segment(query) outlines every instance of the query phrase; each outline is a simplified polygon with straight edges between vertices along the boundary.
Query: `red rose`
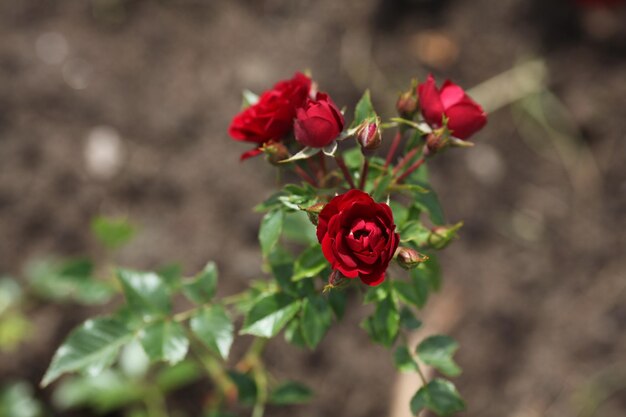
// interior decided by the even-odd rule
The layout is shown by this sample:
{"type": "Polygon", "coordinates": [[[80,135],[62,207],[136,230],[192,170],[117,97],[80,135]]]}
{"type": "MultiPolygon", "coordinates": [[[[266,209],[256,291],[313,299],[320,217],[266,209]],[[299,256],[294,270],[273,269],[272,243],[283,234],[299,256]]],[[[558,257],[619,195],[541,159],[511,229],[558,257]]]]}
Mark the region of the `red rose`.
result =
{"type": "Polygon", "coordinates": [[[243,160],[261,153],[260,147],[268,142],[279,141],[291,131],[297,108],[302,106],[308,97],[311,86],[311,80],[306,76],[297,72],[292,79],[278,82],[272,89],[265,92],[261,95],[257,103],[248,107],[234,117],[228,130],[229,135],[236,140],[257,143],[257,148],[242,154],[241,159],[243,160]]]}
{"type": "Polygon", "coordinates": [[[317,237],[322,246],[322,251],[334,270],[339,270],[345,277],[352,278],[359,276],[362,282],[368,285],[373,286],[380,284],[384,279],[386,270],[396,251],[399,241],[399,236],[395,231],[395,225],[390,207],[383,203],[377,203],[366,193],[359,190],[351,190],[346,193],[335,197],[323,208],[319,215],[317,230],[317,237]]]}
{"type": "Polygon", "coordinates": [[[462,88],[448,80],[445,81],[440,90],[437,87],[433,76],[429,75],[426,81],[418,86],[419,104],[422,114],[426,122],[432,127],[437,128],[442,126],[444,116],[448,118],[448,127],[452,132],[453,136],[462,139],[466,139],[482,128],[487,123],[487,117],[481,106],[475,102],[466,94],[462,88]]]}
{"type": "Polygon", "coordinates": [[[305,146],[319,148],[329,145],[337,138],[342,131],[344,126],[344,118],[340,111],[327,94],[322,93],[318,93],[315,100],[309,98],[303,107],[297,109],[296,118],[294,126],[296,140],[305,146]]]}

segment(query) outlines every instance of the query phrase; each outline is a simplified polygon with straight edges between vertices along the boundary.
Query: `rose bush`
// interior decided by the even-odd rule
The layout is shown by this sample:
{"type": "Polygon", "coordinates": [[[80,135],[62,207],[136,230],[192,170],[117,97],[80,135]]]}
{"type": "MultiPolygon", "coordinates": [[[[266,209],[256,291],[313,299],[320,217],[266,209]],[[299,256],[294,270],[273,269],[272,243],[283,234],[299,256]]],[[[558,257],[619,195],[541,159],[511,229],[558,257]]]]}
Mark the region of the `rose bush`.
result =
{"type": "Polygon", "coordinates": [[[360,277],[362,282],[371,286],[375,286],[383,282],[388,264],[392,259],[399,243],[399,236],[395,231],[395,226],[392,212],[389,206],[383,203],[377,203],[365,192],[358,190],[351,190],[346,193],[334,197],[324,208],[319,215],[317,230],[317,237],[322,246],[322,251],[334,270],[338,271],[348,278],[360,277]]]}
{"type": "Polygon", "coordinates": [[[453,136],[463,140],[467,139],[483,127],[487,121],[487,117],[482,107],[470,98],[461,87],[448,80],[445,81],[440,89],[437,88],[434,78],[430,74],[425,82],[418,85],[418,89],[420,110],[426,122],[433,128],[438,128],[442,126],[444,121],[444,117],[448,119],[447,127],[451,131],[453,136]]]}
{"type": "Polygon", "coordinates": [[[339,136],[343,129],[344,125],[344,118],[340,111],[327,94],[322,93],[318,93],[315,99],[308,99],[302,108],[297,109],[296,119],[294,123],[295,136],[297,141],[305,146],[316,148],[321,148],[330,144],[339,136]]]}
{"type": "Polygon", "coordinates": [[[305,104],[311,88],[311,79],[301,73],[296,73],[292,79],[278,82],[272,89],[265,92],[260,96],[258,102],[246,108],[234,117],[228,130],[229,135],[236,140],[250,142],[257,144],[254,149],[241,155],[241,160],[261,154],[261,146],[269,143],[279,141],[290,132],[293,126],[293,120],[296,114],[296,109],[305,104]]]}

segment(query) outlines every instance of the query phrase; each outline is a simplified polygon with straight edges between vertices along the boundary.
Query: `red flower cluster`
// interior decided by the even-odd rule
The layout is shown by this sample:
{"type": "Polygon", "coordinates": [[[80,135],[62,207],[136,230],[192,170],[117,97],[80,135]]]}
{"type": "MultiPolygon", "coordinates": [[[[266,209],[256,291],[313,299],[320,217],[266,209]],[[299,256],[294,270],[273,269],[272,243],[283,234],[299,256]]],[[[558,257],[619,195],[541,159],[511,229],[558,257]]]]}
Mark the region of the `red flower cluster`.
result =
{"type": "Polygon", "coordinates": [[[463,140],[467,139],[485,125],[487,121],[487,117],[481,106],[471,99],[464,91],[461,87],[446,79],[440,90],[437,87],[434,78],[430,74],[426,81],[418,86],[419,102],[419,106],[422,114],[426,122],[433,128],[438,128],[442,126],[444,117],[448,119],[448,126],[453,136],[463,140]]]}
{"type": "Polygon", "coordinates": [[[318,93],[314,100],[311,96],[311,78],[297,72],[292,79],[278,82],[272,89],[264,92],[260,97],[258,102],[245,109],[234,117],[228,130],[230,136],[236,140],[256,143],[256,148],[241,155],[242,160],[261,154],[264,145],[282,141],[283,138],[293,131],[295,118],[296,137],[304,146],[322,147],[332,142],[343,129],[344,120],[339,110],[326,94],[318,93]]]}
{"type": "Polygon", "coordinates": [[[322,251],[334,270],[338,271],[348,278],[355,278],[359,276],[362,282],[368,285],[373,286],[380,284],[385,279],[385,272],[399,244],[399,236],[395,231],[395,226],[392,212],[389,206],[383,203],[377,203],[366,193],[359,190],[351,190],[346,193],[335,197],[323,208],[319,215],[317,230],[317,237],[322,246],[322,251]]]}

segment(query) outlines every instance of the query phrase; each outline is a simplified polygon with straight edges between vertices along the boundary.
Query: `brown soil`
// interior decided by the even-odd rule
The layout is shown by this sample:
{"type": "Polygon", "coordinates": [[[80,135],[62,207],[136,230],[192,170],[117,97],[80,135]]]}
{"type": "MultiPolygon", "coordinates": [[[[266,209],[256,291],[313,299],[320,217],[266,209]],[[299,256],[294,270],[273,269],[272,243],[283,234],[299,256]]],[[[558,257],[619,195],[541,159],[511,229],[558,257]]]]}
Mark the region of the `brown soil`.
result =
{"type": "MultiPolygon", "coordinates": [[[[232,116],[238,111],[241,89],[259,90],[306,67],[339,104],[352,106],[364,88],[371,86],[377,108],[391,116],[396,93],[413,77],[432,72],[470,87],[509,69],[526,57],[541,56],[547,64],[551,89],[570,112],[579,141],[558,142],[544,130],[527,130],[527,121],[506,108],[495,112],[472,150],[450,152],[432,163],[433,178],[450,221],[465,220],[462,238],[442,254],[446,283],[439,298],[457,289],[461,318],[449,332],[461,342],[458,360],[465,372],[456,382],[468,403],[466,415],[489,417],[578,416],[594,399],[586,394],[591,386],[608,393],[596,415],[619,417],[626,413],[626,193],[625,142],[626,52],[625,9],[608,14],[577,11],[569,1],[476,0],[472,1],[397,0],[309,1],[94,0],[90,1],[21,0],[0,3],[0,271],[18,276],[27,261],[45,255],[101,255],[87,230],[94,214],[126,214],[141,228],[137,239],[117,256],[120,263],[137,268],[153,268],[167,261],[179,261],[190,274],[212,258],[220,265],[224,295],[240,290],[259,273],[260,256],[255,238],[260,217],[250,209],[274,189],[275,173],[260,158],[239,164],[237,156],[248,148],[230,141],[225,132],[232,116]],[[110,179],[95,178],[86,167],[84,155],[87,139],[96,127],[112,129],[121,137],[124,156],[120,171],[110,179]]],[[[303,380],[313,386],[318,396],[310,406],[270,410],[269,415],[377,417],[388,413],[395,374],[387,351],[371,344],[357,324],[364,313],[353,299],[346,320],[334,327],[316,352],[300,351],[277,340],[267,351],[268,366],[279,376],[303,380]]],[[[55,346],[81,318],[75,307],[42,306],[32,311],[37,330],[31,343],[0,360],[0,384],[19,377],[39,381],[55,346]]],[[[47,389],[37,394],[44,400],[51,395],[47,389]]]]}

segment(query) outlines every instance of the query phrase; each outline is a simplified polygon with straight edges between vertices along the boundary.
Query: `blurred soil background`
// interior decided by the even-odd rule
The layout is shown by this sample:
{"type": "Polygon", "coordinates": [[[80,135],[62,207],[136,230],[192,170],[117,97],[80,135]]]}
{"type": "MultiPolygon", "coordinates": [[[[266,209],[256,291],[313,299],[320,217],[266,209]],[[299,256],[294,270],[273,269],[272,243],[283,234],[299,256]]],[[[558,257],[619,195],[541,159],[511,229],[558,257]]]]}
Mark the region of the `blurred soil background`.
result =
{"type": "MultiPolygon", "coordinates": [[[[220,294],[234,294],[259,275],[260,256],[256,236],[260,217],[251,208],[271,193],[276,183],[275,170],[259,158],[239,164],[239,155],[250,147],[228,139],[226,128],[240,107],[240,90],[260,91],[301,69],[310,69],[316,81],[341,106],[352,108],[364,89],[371,86],[375,105],[384,116],[392,116],[396,93],[408,86],[410,78],[433,72],[441,82],[446,77],[465,87],[475,86],[530,59],[542,59],[550,95],[539,120],[530,116],[537,107],[532,100],[496,108],[472,150],[453,150],[430,163],[433,180],[450,222],[465,221],[460,239],[443,253],[444,287],[424,313],[424,319],[450,323],[447,331],[461,342],[457,360],[465,371],[455,382],[469,405],[464,415],[487,417],[589,416],[618,417],[626,415],[626,145],[626,15],[624,7],[607,10],[580,9],[568,0],[390,0],[241,0],[92,0],[88,1],[22,0],[0,2],[0,273],[19,277],[28,261],[47,256],[103,256],[88,230],[91,219],[98,215],[125,215],[140,229],[135,240],[115,256],[118,263],[132,268],[154,268],[172,261],[180,262],[187,274],[195,273],[209,260],[216,260],[221,272],[220,294]],[[454,297],[455,318],[446,319],[436,306],[454,297]]],[[[354,299],[342,324],[333,327],[316,352],[306,352],[276,340],[267,351],[268,366],[278,376],[301,380],[314,388],[317,396],[310,406],[269,409],[267,416],[388,416],[396,377],[390,353],[372,344],[358,325],[364,313],[354,299]]],[[[0,385],[22,378],[38,383],[56,347],[71,328],[93,311],[74,306],[42,306],[29,310],[35,325],[29,342],[0,357],[0,385]]],[[[513,84],[477,89],[477,101],[497,102],[513,84]]],[[[181,391],[171,402],[182,403],[202,400],[201,393],[181,391]]],[[[38,399],[50,401],[50,388],[36,391],[38,399]]],[[[86,410],[58,415],[92,415],[86,410]]]]}

